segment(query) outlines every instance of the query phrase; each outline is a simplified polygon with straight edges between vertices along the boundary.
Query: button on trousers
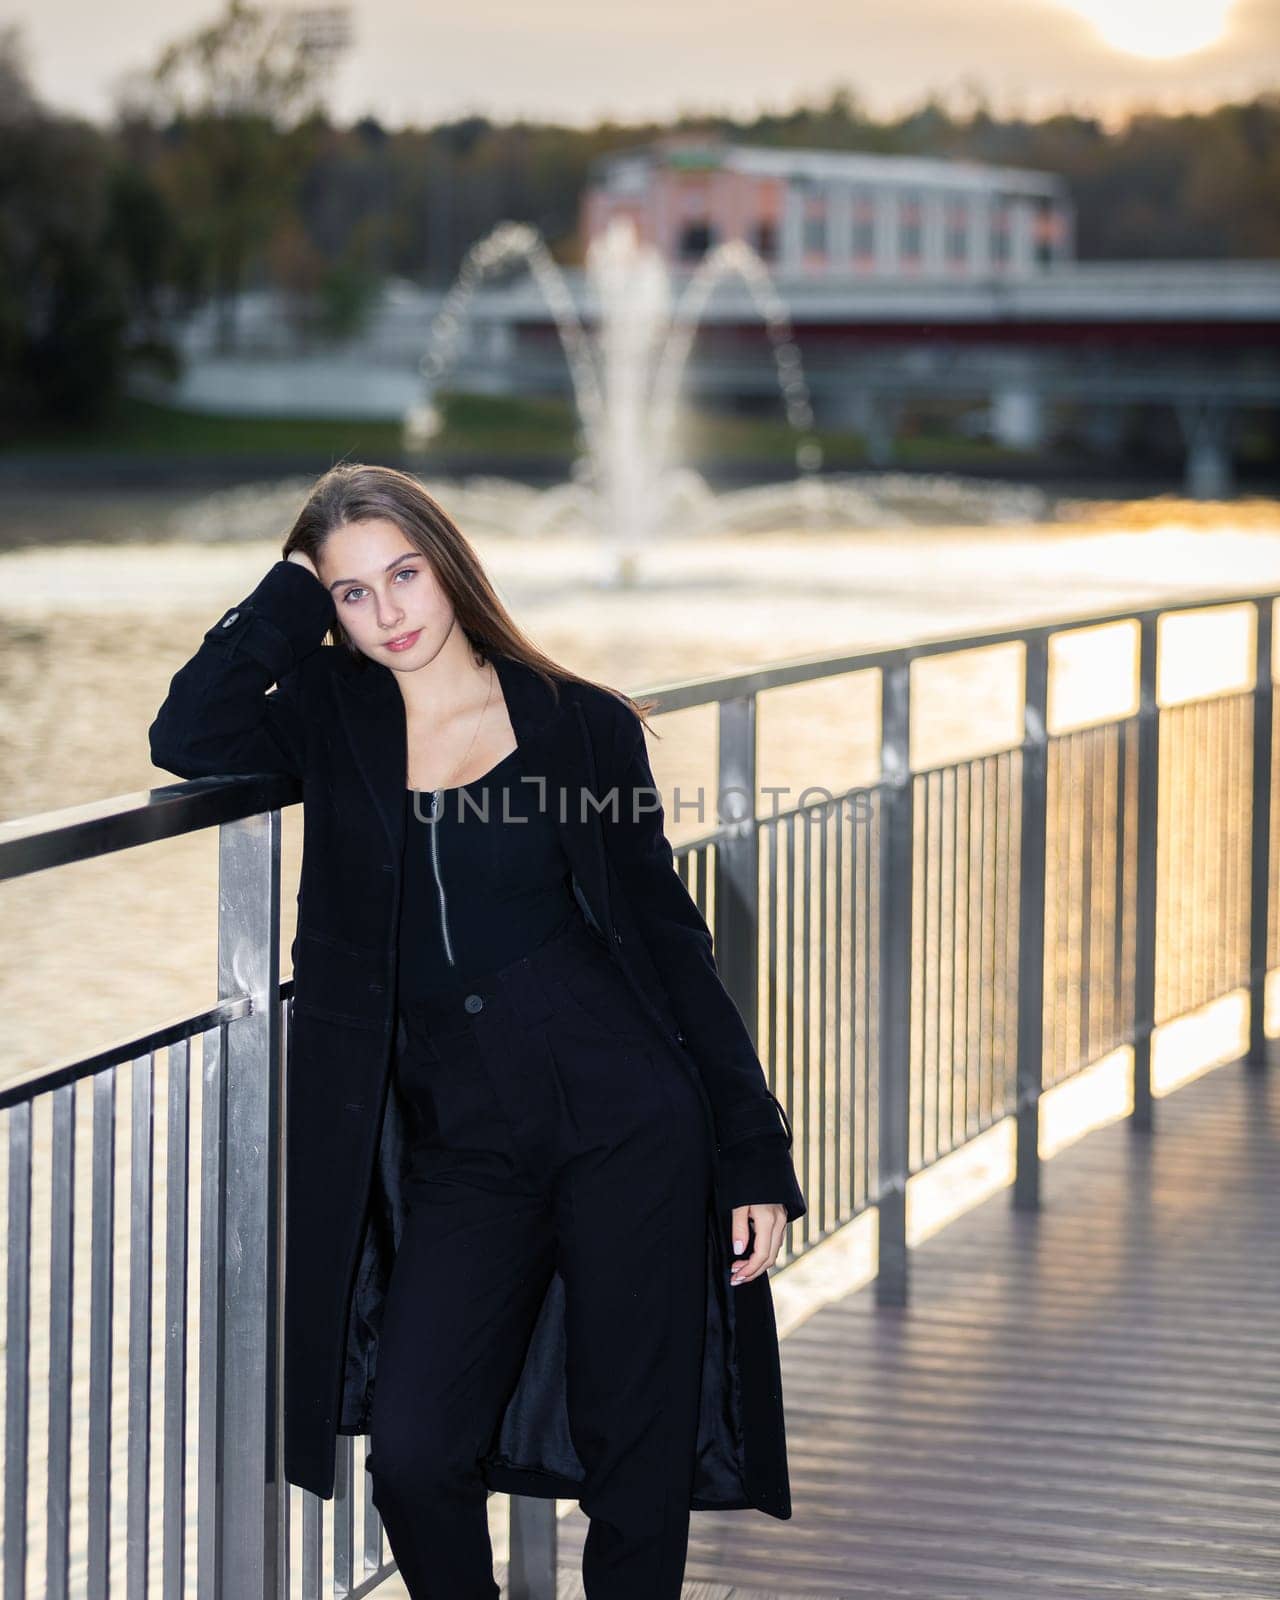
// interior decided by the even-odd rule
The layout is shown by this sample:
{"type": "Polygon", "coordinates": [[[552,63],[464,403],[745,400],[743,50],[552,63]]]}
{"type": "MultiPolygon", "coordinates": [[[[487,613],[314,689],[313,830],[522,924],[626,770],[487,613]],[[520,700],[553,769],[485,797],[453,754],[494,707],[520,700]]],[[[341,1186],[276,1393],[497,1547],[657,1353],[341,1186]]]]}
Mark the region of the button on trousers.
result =
{"type": "Polygon", "coordinates": [[[589,1521],[581,1567],[587,1600],[678,1600],[686,1560],[704,1334],[710,1161],[703,1105],[689,1071],[651,1023],[606,949],[575,912],[552,938],[525,957],[431,1005],[403,1011],[397,1081],[410,1118],[411,1152],[405,1223],[387,1291],[379,1339],[368,1462],[372,1495],[412,1600],[497,1600],[480,1457],[488,1450],[518,1377],[530,1332],[554,1270],[564,1282],[567,1398],[571,1439],[586,1474],[579,1502],[589,1521]]]}

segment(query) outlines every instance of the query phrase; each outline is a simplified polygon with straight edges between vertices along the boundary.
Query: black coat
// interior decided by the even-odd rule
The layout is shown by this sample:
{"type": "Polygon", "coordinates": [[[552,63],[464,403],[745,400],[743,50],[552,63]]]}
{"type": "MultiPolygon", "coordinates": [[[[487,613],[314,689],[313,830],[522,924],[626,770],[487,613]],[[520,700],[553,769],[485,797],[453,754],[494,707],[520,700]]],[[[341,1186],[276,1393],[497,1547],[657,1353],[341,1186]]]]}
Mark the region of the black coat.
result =
{"type": "MultiPolygon", "coordinates": [[[[391,669],[342,648],[319,648],[336,614],[332,596],[304,567],[281,560],[251,594],[209,628],[196,654],[177,672],[149,733],[153,762],[183,778],[279,771],[301,780],[304,828],[285,1115],[284,1467],[287,1479],[328,1499],[333,1491],[336,1434],[367,1432],[383,1296],[403,1217],[403,1117],[395,1087],[397,934],[408,760],[404,702],[391,669]]],[[[715,1181],[707,1228],[707,1328],[692,1508],[756,1508],[783,1519],[791,1515],[777,1337],[768,1274],[732,1288],[728,1210],[745,1203],[782,1202],[792,1220],[807,1209],[790,1159],[791,1130],[767,1083],[748,1031],[717,973],[708,928],[675,869],[660,810],[632,808],[633,789],[656,793],[642,726],[632,710],[605,689],[557,678],[558,704],[540,676],[513,658],[491,651],[526,773],[545,776],[581,909],[623,971],[662,1043],[687,1065],[704,1106],[715,1181]]],[[[565,1396],[563,1286],[556,1274],[539,1313],[518,1384],[483,1463],[488,1485],[503,1492],[578,1498],[583,1469],[570,1440],[565,1396]]]]}

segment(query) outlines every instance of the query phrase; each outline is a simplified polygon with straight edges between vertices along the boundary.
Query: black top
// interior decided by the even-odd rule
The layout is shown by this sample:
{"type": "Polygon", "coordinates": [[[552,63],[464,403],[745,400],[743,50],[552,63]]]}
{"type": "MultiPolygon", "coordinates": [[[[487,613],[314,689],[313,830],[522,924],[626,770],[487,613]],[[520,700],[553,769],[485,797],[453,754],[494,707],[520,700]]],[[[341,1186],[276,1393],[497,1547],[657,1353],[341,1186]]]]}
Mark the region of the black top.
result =
{"type": "Polygon", "coordinates": [[[547,939],[578,906],[571,887],[571,867],[561,844],[555,813],[545,800],[546,784],[523,776],[516,749],[483,776],[466,784],[436,791],[406,789],[405,871],[399,928],[399,1003],[403,1006],[454,994],[459,985],[506,965],[547,939]]]}

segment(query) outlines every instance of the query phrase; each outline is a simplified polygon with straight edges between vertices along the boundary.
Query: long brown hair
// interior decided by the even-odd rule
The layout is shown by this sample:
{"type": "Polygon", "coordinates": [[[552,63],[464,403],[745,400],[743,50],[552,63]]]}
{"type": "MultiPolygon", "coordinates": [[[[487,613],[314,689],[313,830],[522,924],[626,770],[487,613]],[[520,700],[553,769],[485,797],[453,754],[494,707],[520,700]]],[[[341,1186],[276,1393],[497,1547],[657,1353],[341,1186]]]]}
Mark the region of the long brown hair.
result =
{"type": "MultiPolygon", "coordinates": [[[[587,684],[612,694],[633,710],[650,732],[646,719],[659,703],[649,698],[638,701],[620,690],[577,675],[552,660],[523,634],[493,588],[472,545],[450,517],[413,476],[393,468],[371,464],[341,462],[318,478],[283,544],[282,557],[301,550],[318,567],[319,552],[329,535],[341,525],[382,518],[397,524],[410,544],[428,558],[474,651],[481,654],[488,646],[521,662],[542,676],[558,700],[558,680],[587,684]]],[[[368,658],[352,641],[337,618],[330,630],[331,643],[368,664],[368,658]]]]}

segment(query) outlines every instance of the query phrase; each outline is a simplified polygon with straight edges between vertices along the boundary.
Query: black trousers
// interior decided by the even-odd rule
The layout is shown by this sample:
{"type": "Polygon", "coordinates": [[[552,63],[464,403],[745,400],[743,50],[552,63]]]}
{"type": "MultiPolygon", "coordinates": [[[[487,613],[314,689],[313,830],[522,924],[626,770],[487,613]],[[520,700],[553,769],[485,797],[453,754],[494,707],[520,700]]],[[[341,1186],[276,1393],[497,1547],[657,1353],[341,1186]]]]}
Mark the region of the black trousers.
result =
{"type": "Polygon", "coordinates": [[[579,1502],[590,1520],[581,1565],[588,1600],[678,1600],[686,1560],[705,1314],[705,1237],[710,1177],[703,1108],[687,1070],[640,1012],[625,977],[576,912],[549,941],[497,973],[465,985],[448,1002],[404,1012],[398,1081],[414,1128],[406,1220],[383,1307],[368,1459],[372,1495],[412,1600],[497,1600],[484,1485],[478,1466],[518,1378],[524,1349],[554,1267],[565,1285],[568,1407],[572,1442],[587,1474],[579,1502]]]}

